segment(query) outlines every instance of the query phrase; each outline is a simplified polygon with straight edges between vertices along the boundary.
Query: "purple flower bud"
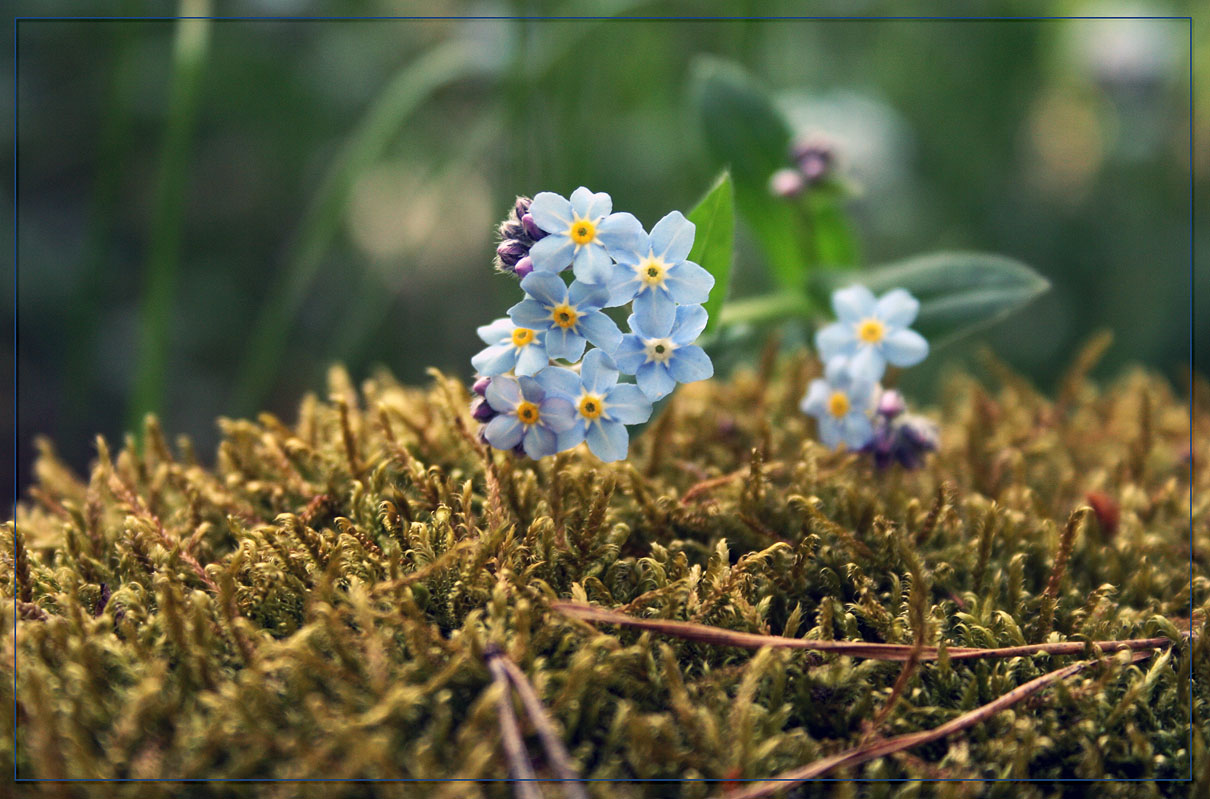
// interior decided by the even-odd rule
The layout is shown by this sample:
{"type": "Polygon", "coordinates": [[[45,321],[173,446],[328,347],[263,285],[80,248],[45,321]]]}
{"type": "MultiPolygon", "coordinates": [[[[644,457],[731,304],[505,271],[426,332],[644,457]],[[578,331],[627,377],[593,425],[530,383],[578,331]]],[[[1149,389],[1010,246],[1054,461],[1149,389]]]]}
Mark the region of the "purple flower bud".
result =
{"type": "Polygon", "coordinates": [[[892,419],[902,413],[906,410],[906,403],[901,393],[895,390],[887,390],[882,392],[878,402],[877,411],[878,414],[888,419],[892,419]]]}
{"type": "Polygon", "coordinates": [[[539,227],[531,214],[525,213],[521,218],[521,224],[526,235],[535,242],[542,239],[548,234],[539,227]]]}
{"type": "Polygon", "coordinates": [[[862,451],[872,454],[877,469],[885,469],[897,461],[906,469],[914,469],[921,466],[926,453],[937,450],[939,443],[939,432],[936,423],[923,417],[911,415],[902,415],[893,420],[881,415],[875,420],[875,435],[862,451]]]}
{"type": "Polygon", "coordinates": [[[486,390],[491,381],[491,377],[478,377],[472,387],[472,391],[480,396],[485,396],[486,390]]]}
{"type": "Polygon", "coordinates": [[[520,240],[526,240],[528,237],[523,225],[517,220],[510,218],[499,224],[498,230],[498,234],[502,241],[511,239],[520,240]]]}
{"type": "Polygon", "coordinates": [[[516,199],[513,212],[517,219],[523,219],[525,215],[527,215],[532,203],[531,197],[519,196],[516,199]]]}
{"type": "Polygon", "coordinates": [[[509,267],[514,267],[519,260],[528,254],[528,248],[521,242],[514,239],[509,239],[501,242],[496,251],[497,255],[502,263],[509,267]]]}
{"type": "Polygon", "coordinates": [[[514,269],[518,278],[522,279],[532,272],[534,267],[532,259],[527,255],[515,263],[514,269]]]}
{"type": "Polygon", "coordinates": [[[791,154],[802,176],[808,185],[816,183],[825,178],[832,166],[834,158],[834,151],[831,142],[823,138],[815,137],[798,141],[792,148],[791,154]]]}
{"type": "Polygon", "coordinates": [[[771,177],[769,183],[769,190],[773,195],[787,199],[796,197],[801,193],[805,185],[802,175],[795,169],[786,168],[777,171],[771,177]]]}
{"type": "Polygon", "coordinates": [[[472,402],[471,409],[472,418],[482,423],[486,423],[496,416],[497,412],[492,408],[485,399],[477,399],[472,402]]]}

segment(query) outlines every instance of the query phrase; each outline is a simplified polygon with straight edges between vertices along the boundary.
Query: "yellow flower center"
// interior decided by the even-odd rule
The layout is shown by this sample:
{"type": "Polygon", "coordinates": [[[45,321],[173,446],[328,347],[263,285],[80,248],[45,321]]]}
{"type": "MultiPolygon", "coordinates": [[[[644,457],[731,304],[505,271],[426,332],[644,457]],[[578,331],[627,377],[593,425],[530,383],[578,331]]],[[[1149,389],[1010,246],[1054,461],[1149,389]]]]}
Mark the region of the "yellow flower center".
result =
{"type": "Polygon", "coordinates": [[[637,268],[637,272],[642,283],[649,287],[655,288],[661,285],[665,279],[667,268],[662,259],[649,256],[637,268]]]}
{"type": "Polygon", "coordinates": [[[829,412],[835,417],[843,417],[850,411],[850,402],[847,396],[844,392],[838,391],[833,393],[829,400],[828,405],[829,412]]]}
{"type": "Polygon", "coordinates": [[[576,325],[578,318],[578,313],[575,308],[565,303],[552,308],[551,317],[555,324],[564,329],[572,328],[576,325]]]}
{"type": "Polygon", "coordinates": [[[538,407],[533,403],[526,401],[522,401],[517,407],[516,412],[518,418],[523,424],[530,425],[537,423],[540,418],[540,412],[538,407]]]}
{"type": "Polygon", "coordinates": [[[513,345],[519,348],[526,346],[533,341],[535,333],[532,329],[518,327],[514,329],[511,336],[513,345]]]}
{"type": "Polygon", "coordinates": [[[873,318],[867,318],[858,325],[857,332],[858,336],[863,342],[871,344],[877,343],[882,340],[885,334],[885,326],[880,320],[873,318]]]}
{"type": "Polygon", "coordinates": [[[596,237],[596,229],[595,225],[591,220],[585,219],[576,219],[570,227],[568,234],[572,241],[577,245],[585,245],[594,241],[596,237]]]}
{"type": "Polygon", "coordinates": [[[603,412],[603,403],[599,397],[587,394],[581,397],[579,404],[579,413],[584,417],[591,420],[600,417],[603,412]]]}

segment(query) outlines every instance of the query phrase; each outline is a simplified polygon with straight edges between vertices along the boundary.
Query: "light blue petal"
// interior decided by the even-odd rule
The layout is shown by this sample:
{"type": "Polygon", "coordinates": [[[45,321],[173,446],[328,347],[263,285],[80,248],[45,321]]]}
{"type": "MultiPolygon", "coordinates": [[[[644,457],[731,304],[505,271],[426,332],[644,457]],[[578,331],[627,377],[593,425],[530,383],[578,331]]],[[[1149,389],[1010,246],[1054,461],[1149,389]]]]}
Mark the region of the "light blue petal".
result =
{"type": "Polygon", "coordinates": [[[516,359],[515,371],[518,376],[534,376],[549,365],[549,359],[544,345],[536,339],[529,344],[521,348],[516,359]]]}
{"type": "Polygon", "coordinates": [[[622,340],[622,333],[613,320],[599,311],[594,311],[580,316],[578,321],[577,328],[583,335],[596,346],[601,348],[610,353],[614,351],[622,340]]]}
{"type": "Polygon", "coordinates": [[[676,308],[676,319],[670,335],[673,341],[680,347],[694,342],[704,329],[708,320],[708,314],[702,306],[696,305],[681,305],[676,308]]]}
{"type": "MultiPolygon", "coordinates": [[[[614,361],[604,349],[595,349],[585,354],[581,367],[581,380],[584,390],[590,393],[602,395],[618,383],[619,372],[614,361]]],[[[619,343],[621,338],[619,330],[619,343]]]]}
{"type": "Polygon", "coordinates": [[[508,313],[513,323],[517,326],[540,331],[544,330],[551,325],[552,321],[550,312],[538,300],[527,298],[509,309],[508,313]]]}
{"type": "Polygon", "coordinates": [[[870,419],[862,413],[850,412],[841,421],[841,436],[847,447],[853,451],[858,450],[871,440],[873,436],[873,429],[870,419]]]}
{"type": "Polygon", "coordinates": [[[603,422],[599,420],[589,426],[586,437],[590,451],[603,462],[612,462],[620,460],[626,457],[628,449],[628,433],[624,425],[614,422],[603,422]]]}
{"type": "Polygon", "coordinates": [[[715,277],[699,265],[689,261],[685,261],[668,269],[665,281],[665,285],[673,299],[678,303],[686,305],[702,304],[706,301],[715,283],[715,277]]]}
{"type": "Polygon", "coordinates": [[[603,192],[591,194],[586,212],[582,215],[594,221],[601,219],[609,215],[612,210],[612,201],[610,195],[603,192]]]}
{"type": "Polygon", "coordinates": [[[899,329],[888,334],[881,343],[881,349],[887,360],[895,366],[906,367],[920,363],[928,355],[929,347],[928,341],[915,331],[908,329],[899,329]]]}
{"type": "Polygon", "coordinates": [[[549,235],[535,243],[530,250],[529,256],[533,263],[535,271],[530,274],[545,273],[556,273],[563,270],[572,263],[575,248],[575,244],[567,235],[559,233],[549,235]]]}
{"type": "Polygon", "coordinates": [[[534,272],[522,279],[521,288],[530,296],[547,306],[555,306],[566,301],[568,294],[567,286],[560,277],[554,274],[534,272]]]}
{"type": "Polygon", "coordinates": [[[521,391],[518,381],[512,378],[496,377],[490,381],[485,393],[486,398],[491,408],[499,413],[507,413],[514,410],[522,399],[521,391]]]}
{"type": "Polygon", "coordinates": [[[676,349],[669,362],[669,367],[672,377],[679,383],[689,383],[707,379],[713,376],[714,372],[711,360],[702,348],[696,345],[690,345],[676,349]]]}
{"type": "Polygon", "coordinates": [[[485,344],[498,344],[510,338],[515,325],[509,318],[500,318],[487,325],[481,326],[477,328],[477,333],[485,344]]]}
{"type": "Polygon", "coordinates": [[[825,446],[835,449],[838,448],[843,439],[843,434],[841,421],[830,415],[826,415],[818,419],[818,426],[820,439],[825,446]]]}
{"type": "Polygon", "coordinates": [[[876,383],[863,379],[853,379],[844,390],[850,402],[851,411],[864,413],[872,409],[877,400],[876,393],[876,383]]]}
{"type": "Polygon", "coordinates": [[[546,398],[540,405],[541,424],[546,426],[555,433],[561,433],[571,429],[579,423],[579,418],[571,401],[563,397],[552,396],[546,398]]]}
{"type": "Polygon", "coordinates": [[[545,338],[546,349],[549,357],[553,359],[564,359],[571,362],[579,361],[586,343],[584,337],[567,329],[555,326],[549,329],[545,338]]]}
{"type": "Polygon", "coordinates": [[[478,374],[491,377],[501,375],[513,369],[517,362],[517,350],[511,343],[494,345],[482,350],[471,358],[471,363],[478,374]]]}
{"type": "Polygon", "coordinates": [[[835,312],[840,321],[850,324],[855,324],[873,315],[876,309],[876,301],[873,294],[863,285],[854,285],[849,287],[835,291],[832,296],[832,304],[835,312]]]}
{"type": "Polygon", "coordinates": [[[631,266],[619,263],[612,266],[608,285],[610,293],[608,299],[603,307],[617,307],[625,304],[633,300],[638,291],[641,284],[637,274],[631,266]]]}
{"type": "Polygon", "coordinates": [[[523,443],[524,452],[531,458],[537,460],[543,457],[554,454],[557,450],[557,435],[551,430],[539,424],[529,425],[524,434],[523,443]]]}
{"type": "MultiPolygon", "coordinates": [[[[851,365],[851,356],[845,355],[837,355],[828,359],[825,368],[825,379],[834,386],[839,387],[847,386],[851,381],[850,367],[851,365]]],[[[856,352],[856,346],[853,351],[856,352]]]]}
{"type": "Polygon", "coordinates": [[[648,289],[640,292],[635,298],[633,308],[644,330],[671,330],[676,316],[677,306],[667,292],[656,290],[648,289]]]}
{"type": "Polygon", "coordinates": [[[672,211],[660,220],[652,229],[650,235],[650,247],[653,254],[664,259],[666,263],[673,264],[684,261],[691,251],[695,234],[695,225],[684,217],[679,211],[672,211]]]}
{"type": "Polygon", "coordinates": [[[622,340],[612,354],[620,372],[631,375],[635,374],[640,367],[646,360],[645,348],[638,335],[624,335],[622,340]]]}
{"type": "Polygon", "coordinates": [[[807,392],[800,404],[800,409],[807,414],[821,418],[827,414],[827,404],[831,391],[831,387],[827,381],[822,379],[815,379],[811,383],[807,392]]]}
{"type": "Polygon", "coordinates": [[[572,207],[568,200],[554,192],[541,192],[534,196],[529,212],[540,229],[550,234],[566,234],[573,222],[572,207]]]}
{"type": "Polygon", "coordinates": [[[583,442],[585,437],[585,425],[581,423],[577,423],[567,430],[561,433],[557,434],[557,450],[561,452],[571,449],[583,442]]]}
{"type": "Polygon", "coordinates": [[[611,201],[608,194],[602,193],[595,194],[585,187],[580,185],[570,196],[570,204],[573,211],[579,218],[588,218],[595,221],[598,217],[609,213],[611,206],[611,201]],[[594,215],[590,213],[594,204],[601,202],[601,197],[608,207],[603,214],[594,215]]]}
{"type": "Polygon", "coordinates": [[[561,396],[565,398],[577,398],[581,392],[582,382],[580,376],[571,370],[563,367],[549,366],[538,373],[536,378],[549,395],[561,396]]]}
{"type": "Polygon", "coordinates": [[[584,282],[579,280],[574,280],[568,292],[568,302],[581,312],[586,312],[596,310],[605,307],[609,294],[608,290],[605,285],[584,282]]]}
{"type": "Polygon", "coordinates": [[[822,361],[829,362],[838,355],[852,355],[856,348],[857,341],[853,325],[845,322],[837,322],[828,325],[817,331],[815,338],[815,344],[822,361]]]}
{"type": "Polygon", "coordinates": [[[517,379],[522,397],[526,400],[536,404],[541,402],[545,397],[545,390],[539,382],[535,378],[527,376],[520,376],[517,379]]]}
{"type": "Polygon", "coordinates": [[[920,303],[905,289],[899,288],[888,292],[878,299],[876,305],[876,316],[890,327],[907,327],[916,319],[920,303]]]}
{"type": "Polygon", "coordinates": [[[864,380],[872,382],[880,381],[885,371],[886,363],[885,358],[877,348],[869,345],[859,347],[855,355],[850,358],[847,372],[856,380],[864,380]]]}
{"type": "Polygon", "coordinates": [[[523,425],[514,414],[506,414],[493,417],[484,428],[484,434],[490,444],[494,447],[504,450],[512,449],[521,441],[523,433],[523,425]]]}
{"type": "Polygon", "coordinates": [[[599,243],[591,243],[579,247],[574,256],[573,269],[576,278],[585,283],[604,286],[608,281],[611,274],[612,262],[603,245],[599,243]]]}
{"type": "Polygon", "coordinates": [[[675,387],[675,381],[664,364],[649,361],[638,368],[636,375],[636,379],[640,388],[647,397],[653,401],[660,399],[670,393],[675,387]]]}
{"type": "Polygon", "coordinates": [[[647,254],[647,237],[638,219],[629,213],[617,213],[607,216],[597,229],[597,238],[607,249],[610,256],[618,261],[635,263],[647,254]]]}
{"type": "Polygon", "coordinates": [[[605,408],[604,415],[615,421],[625,424],[637,424],[645,422],[650,418],[652,411],[652,403],[637,385],[626,383],[614,386],[605,396],[605,408]]]}

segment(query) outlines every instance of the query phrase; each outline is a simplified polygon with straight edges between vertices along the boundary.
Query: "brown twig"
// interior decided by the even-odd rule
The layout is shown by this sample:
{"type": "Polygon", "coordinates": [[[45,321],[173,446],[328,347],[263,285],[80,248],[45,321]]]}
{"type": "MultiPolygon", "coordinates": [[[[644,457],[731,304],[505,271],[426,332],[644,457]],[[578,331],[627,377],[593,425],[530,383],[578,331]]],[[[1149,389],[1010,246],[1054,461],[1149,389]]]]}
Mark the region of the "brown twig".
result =
{"type": "Polygon", "coordinates": [[[570,756],[539,698],[524,673],[506,654],[500,653],[491,660],[503,667],[511,681],[546,751],[549,761],[562,780],[565,792],[570,799],[589,799],[581,783],[581,778],[572,764],[570,756]]]}
{"type": "MultiPolygon", "coordinates": [[[[759,799],[818,777],[836,768],[856,765],[910,748],[933,742],[975,725],[1050,685],[1082,671],[1098,661],[1089,660],[1078,662],[1043,675],[1012,690],[993,701],[930,730],[897,736],[850,749],[835,755],[818,760],[801,768],[782,773],[772,781],[762,782],[740,791],[724,793],[725,799],[759,799]]],[[[1132,657],[1132,662],[1149,657],[1151,653],[1139,652],[1132,657]]]]}
{"type": "Polygon", "coordinates": [[[497,703],[498,715],[502,744],[508,758],[516,795],[521,799],[542,799],[533,782],[536,778],[525,749],[518,722],[512,703],[510,684],[506,669],[495,651],[489,650],[487,654],[487,664],[495,684],[499,687],[500,693],[497,703]]]}
{"type": "MultiPolygon", "coordinates": [[[[756,649],[766,646],[829,652],[877,660],[903,662],[912,656],[915,645],[801,639],[741,632],[690,622],[642,619],[576,602],[556,601],[551,603],[551,608],[566,615],[586,621],[623,625],[710,644],[756,649]]],[[[1172,643],[1170,638],[1158,638],[1087,642],[1059,642],[999,648],[950,647],[945,651],[950,659],[1006,658],[1043,653],[1054,655],[1083,654],[1091,645],[1106,653],[1127,650],[1144,650],[1164,647],[1172,643]]],[[[919,660],[938,660],[938,646],[922,647],[919,660]]]]}

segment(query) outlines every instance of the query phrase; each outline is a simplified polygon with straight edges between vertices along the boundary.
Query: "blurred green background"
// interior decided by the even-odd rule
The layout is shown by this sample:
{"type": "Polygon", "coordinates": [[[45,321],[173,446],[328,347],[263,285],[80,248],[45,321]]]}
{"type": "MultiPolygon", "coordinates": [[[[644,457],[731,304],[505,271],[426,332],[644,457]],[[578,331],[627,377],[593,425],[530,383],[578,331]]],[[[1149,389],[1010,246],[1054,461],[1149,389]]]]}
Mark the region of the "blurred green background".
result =
{"type": "MultiPolygon", "coordinates": [[[[1081,340],[1104,326],[1117,334],[1099,375],[1140,360],[1184,386],[1189,354],[1189,27],[1183,21],[352,21],[56,21],[21,21],[18,31],[19,282],[17,480],[28,485],[35,434],[51,436],[62,456],[82,470],[94,454],[93,435],[117,439],[144,410],[158,411],[170,435],[188,433],[208,459],[216,440],[215,417],[269,410],[289,421],[303,392],[323,389],[326,366],[343,361],[357,380],[382,363],[406,381],[423,382],[428,365],[470,377],[469,356],[482,346],[473,332],[517,301],[516,283],[492,273],[493,229],[516,195],[588,185],[650,225],[671,209],[689,210],[717,173],[688,102],[687,83],[694,58],[706,53],[738,62],[770,90],[797,130],[825,133],[837,144],[843,175],[860,189],[849,205],[868,265],[944,248],[997,252],[1025,261],[1053,282],[1053,292],[979,338],[1047,389],[1081,340]]],[[[420,13],[394,4],[262,2],[217,11],[244,15],[420,13]]],[[[427,3],[425,14],[580,13],[575,3],[427,3]]],[[[1061,3],[1050,14],[1188,14],[1188,4],[1061,3]]],[[[759,253],[740,228],[734,297],[767,287],[759,253]]],[[[910,391],[924,401],[943,362],[970,357],[974,341],[939,351],[911,374],[910,391]]],[[[913,3],[818,4],[810,13],[936,14],[913,3]]],[[[634,15],[703,13],[682,3],[599,3],[598,14],[634,15]]],[[[24,4],[14,13],[118,13],[112,4],[24,4]]],[[[803,13],[802,3],[749,2],[716,8],[726,14],[803,13]]],[[[1021,7],[1007,2],[964,5],[962,14],[1018,14],[1021,7]]],[[[1200,102],[1196,141],[1210,139],[1210,103],[1200,102]]],[[[1207,100],[1205,25],[1198,41],[1201,98],[1207,100]]],[[[1196,182],[1205,187],[1208,162],[1199,155],[1196,182]]],[[[7,304],[0,327],[10,336],[13,305],[7,304]]],[[[1193,335],[1210,341],[1203,313],[1193,335]]],[[[215,11],[205,4],[184,4],[185,13],[215,11]]],[[[3,146],[15,133],[6,118],[3,146]]]]}

